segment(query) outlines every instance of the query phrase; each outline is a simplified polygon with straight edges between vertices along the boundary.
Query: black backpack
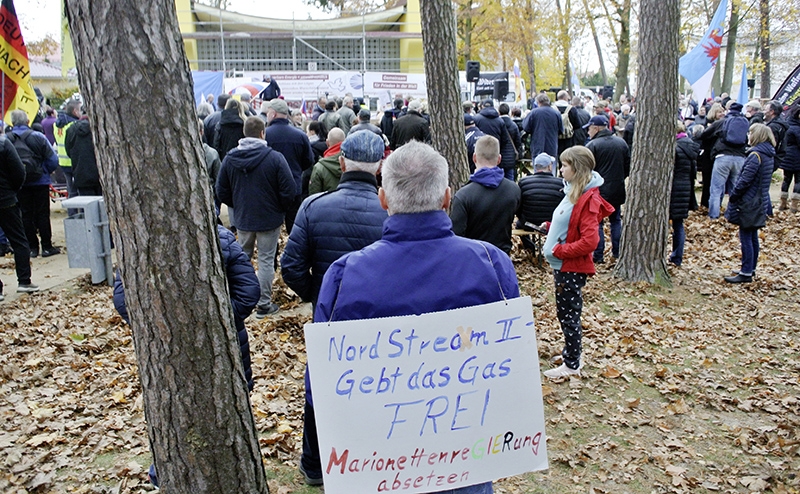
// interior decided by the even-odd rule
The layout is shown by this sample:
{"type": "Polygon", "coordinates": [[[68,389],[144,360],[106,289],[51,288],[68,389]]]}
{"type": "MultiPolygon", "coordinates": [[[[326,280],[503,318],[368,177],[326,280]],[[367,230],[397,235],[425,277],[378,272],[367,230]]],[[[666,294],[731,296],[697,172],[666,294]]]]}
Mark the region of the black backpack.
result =
{"type": "Polygon", "coordinates": [[[44,174],[43,169],[34,152],[30,147],[28,143],[29,136],[34,132],[29,129],[20,135],[10,132],[7,136],[14,146],[20,158],[24,165],[26,174],[25,184],[37,182],[44,174]]]}

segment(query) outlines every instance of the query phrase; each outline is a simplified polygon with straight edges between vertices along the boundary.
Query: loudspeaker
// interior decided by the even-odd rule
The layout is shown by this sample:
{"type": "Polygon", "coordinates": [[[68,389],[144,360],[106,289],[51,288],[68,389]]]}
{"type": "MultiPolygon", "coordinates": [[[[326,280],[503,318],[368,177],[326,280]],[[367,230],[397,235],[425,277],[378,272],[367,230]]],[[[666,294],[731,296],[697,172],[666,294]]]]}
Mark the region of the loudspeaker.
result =
{"type": "Polygon", "coordinates": [[[504,101],[509,91],[508,80],[495,80],[493,90],[493,99],[500,101],[504,101]]]}
{"type": "Polygon", "coordinates": [[[480,77],[480,62],[476,61],[467,61],[466,68],[466,82],[477,82],[480,77]]]}
{"type": "Polygon", "coordinates": [[[747,79],[747,86],[750,90],[751,89],[755,88],[756,79],[747,79]]]}
{"type": "Polygon", "coordinates": [[[613,101],[614,90],[614,86],[609,85],[605,85],[603,88],[602,96],[604,100],[605,99],[611,98],[613,101]]]}

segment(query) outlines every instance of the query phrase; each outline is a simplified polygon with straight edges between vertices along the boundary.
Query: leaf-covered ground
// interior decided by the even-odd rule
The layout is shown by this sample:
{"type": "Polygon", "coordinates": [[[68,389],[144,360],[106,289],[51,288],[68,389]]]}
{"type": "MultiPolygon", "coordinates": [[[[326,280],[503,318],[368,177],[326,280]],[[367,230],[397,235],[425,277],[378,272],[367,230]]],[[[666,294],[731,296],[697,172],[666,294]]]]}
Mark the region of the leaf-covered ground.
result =
{"type": "MultiPolygon", "coordinates": [[[[583,378],[559,383],[546,382],[543,388],[550,470],[496,482],[496,493],[800,492],[800,306],[798,302],[800,259],[800,216],[780,211],[763,231],[756,283],[733,287],[721,281],[740,260],[735,227],[694,214],[688,222],[684,267],[672,269],[673,289],[626,284],[611,277],[611,265],[602,265],[585,289],[583,378]]],[[[0,304],[0,418],[0,492],[40,492],[142,493],[152,491],[145,477],[150,458],[130,332],[113,309],[110,288],[92,287],[82,278],[55,290],[0,304]]],[[[296,470],[302,424],[302,377],[305,358],[301,329],[310,311],[281,286],[277,293],[283,316],[262,321],[248,320],[256,386],[251,397],[273,493],[320,492],[303,484],[296,470]]],[[[514,259],[523,293],[533,298],[542,367],[561,350],[561,333],[556,321],[551,273],[535,266],[525,252],[515,251],[514,259]]],[[[8,270],[12,259],[0,259],[0,269],[8,270]]]]}

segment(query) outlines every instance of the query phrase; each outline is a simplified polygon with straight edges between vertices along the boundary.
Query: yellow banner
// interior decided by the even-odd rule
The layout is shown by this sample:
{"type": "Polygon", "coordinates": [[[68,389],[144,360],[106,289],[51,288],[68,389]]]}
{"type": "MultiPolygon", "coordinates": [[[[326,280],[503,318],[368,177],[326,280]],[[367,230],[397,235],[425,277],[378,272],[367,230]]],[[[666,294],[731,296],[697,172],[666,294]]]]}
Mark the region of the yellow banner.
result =
{"type": "MultiPolygon", "coordinates": [[[[3,77],[10,79],[18,86],[16,92],[11,102],[5,101],[7,110],[3,118],[6,123],[10,120],[10,111],[18,109],[25,111],[32,122],[39,108],[39,104],[31,82],[29,62],[27,56],[20,53],[5,39],[0,36],[0,69],[3,73],[3,77]]],[[[6,99],[11,98],[11,94],[5,94],[6,99]]]]}

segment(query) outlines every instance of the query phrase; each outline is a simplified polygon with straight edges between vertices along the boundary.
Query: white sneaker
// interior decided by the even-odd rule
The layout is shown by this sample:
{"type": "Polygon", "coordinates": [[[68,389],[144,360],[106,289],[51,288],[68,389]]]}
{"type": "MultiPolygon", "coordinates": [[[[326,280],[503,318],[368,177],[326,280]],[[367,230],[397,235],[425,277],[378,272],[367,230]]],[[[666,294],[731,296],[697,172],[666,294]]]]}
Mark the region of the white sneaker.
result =
{"type": "Polygon", "coordinates": [[[576,376],[580,377],[580,369],[572,369],[568,368],[564,363],[558,367],[544,372],[543,374],[547,377],[551,379],[563,378],[565,377],[576,376]]]}
{"type": "Polygon", "coordinates": [[[5,297],[4,296],[1,292],[0,294],[0,301],[3,301],[5,297]]]}

